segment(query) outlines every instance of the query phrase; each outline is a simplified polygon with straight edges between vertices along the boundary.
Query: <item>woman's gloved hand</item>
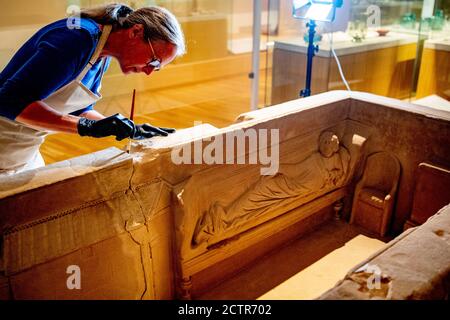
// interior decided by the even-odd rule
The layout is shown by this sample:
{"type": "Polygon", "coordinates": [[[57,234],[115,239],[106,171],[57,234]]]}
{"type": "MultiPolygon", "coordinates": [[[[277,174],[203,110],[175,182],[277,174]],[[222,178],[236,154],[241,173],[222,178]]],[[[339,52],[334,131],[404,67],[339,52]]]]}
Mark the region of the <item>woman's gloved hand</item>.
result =
{"type": "Polygon", "coordinates": [[[148,124],[137,125],[131,120],[119,114],[100,120],[90,120],[85,118],[81,118],[78,124],[78,133],[82,136],[89,136],[99,138],[110,136],[116,136],[116,140],[120,141],[124,139],[129,138],[136,140],[141,140],[151,138],[157,136],[167,136],[171,133],[175,133],[175,129],[154,127],[148,124]]]}

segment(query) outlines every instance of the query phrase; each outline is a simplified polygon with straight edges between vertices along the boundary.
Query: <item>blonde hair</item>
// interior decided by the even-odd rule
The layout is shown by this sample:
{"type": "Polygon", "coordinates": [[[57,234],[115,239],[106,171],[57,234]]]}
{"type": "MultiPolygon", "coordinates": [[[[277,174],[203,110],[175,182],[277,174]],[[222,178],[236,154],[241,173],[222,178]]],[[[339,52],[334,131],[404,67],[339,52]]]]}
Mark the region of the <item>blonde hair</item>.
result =
{"type": "Polygon", "coordinates": [[[135,10],[124,4],[110,4],[103,6],[81,10],[80,18],[89,18],[102,25],[113,25],[113,30],[122,29],[127,29],[137,24],[144,25],[144,34],[145,40],[161,40],[171,43],[177,47],[177,56],[182,56],[186,51],[185,40],[183,32],[179,23],[174,15],[168,10],[164,8],[155,6],[145,7],[135,10]]]}

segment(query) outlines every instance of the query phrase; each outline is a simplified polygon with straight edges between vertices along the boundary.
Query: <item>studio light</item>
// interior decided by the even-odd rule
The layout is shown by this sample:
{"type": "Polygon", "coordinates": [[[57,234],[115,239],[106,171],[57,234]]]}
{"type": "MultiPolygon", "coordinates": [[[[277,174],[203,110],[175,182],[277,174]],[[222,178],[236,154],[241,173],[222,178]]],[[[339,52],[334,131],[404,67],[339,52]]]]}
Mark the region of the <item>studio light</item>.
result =
{"type": "Polygon", "coordinates": [[[314,45],[314,40],[316,24],[316,21],[323,22],[333,22],[336,17],[336,9],[343,6],[343,0],[293,0],[293,18],[308,20],[307,26],[309,29],[309,39],[307,59],[306,88],[300,91],[300,97],[307,97],[311,95],[311,88],[312,70],[313,58],[320,48],[316,45],[314,45]]]}
{"type": "Polygon", "coordinates": [[[342,7],[343,3],[343,0],[293,0],[293,14],[294,18],[301,19],[318,21],[325,22],[331,22],[335,20],[336,14],[336,9],[342,7]]]}

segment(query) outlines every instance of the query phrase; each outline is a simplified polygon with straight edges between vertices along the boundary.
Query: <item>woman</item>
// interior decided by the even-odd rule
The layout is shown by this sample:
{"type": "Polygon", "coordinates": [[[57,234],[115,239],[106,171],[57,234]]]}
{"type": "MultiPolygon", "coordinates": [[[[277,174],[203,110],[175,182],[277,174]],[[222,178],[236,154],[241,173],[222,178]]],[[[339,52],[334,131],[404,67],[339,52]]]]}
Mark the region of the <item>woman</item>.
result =
{"type": "Polygon", "coordinates": [[[39,152],[39,148],[48,132],[63,132],[95,137],[115,136],[118,141],[128,138],[139,140],[158,136],[166,136],[175,130],[155,127],[148,124],[138,125],[119,114],[107,118],[93,109],[94,105],[101,97],[99,93],[102,77],[109,65],[111,58],[117,59],[124,74],[143,73],[150,75],[153,71],[157,71],[185,52],[184,36],[176,18],[166,9],[155,7],[142,8],[135,11],[126,5],[114,4],[82,11],[80,17],[60,20],[45,27],[39,31],[23,45],[0,75],[0,173],[13,173],[36,168],[43,166],[44,162],[39,152]],[[68,23],[76,18],[76,23],[68,23]]]}

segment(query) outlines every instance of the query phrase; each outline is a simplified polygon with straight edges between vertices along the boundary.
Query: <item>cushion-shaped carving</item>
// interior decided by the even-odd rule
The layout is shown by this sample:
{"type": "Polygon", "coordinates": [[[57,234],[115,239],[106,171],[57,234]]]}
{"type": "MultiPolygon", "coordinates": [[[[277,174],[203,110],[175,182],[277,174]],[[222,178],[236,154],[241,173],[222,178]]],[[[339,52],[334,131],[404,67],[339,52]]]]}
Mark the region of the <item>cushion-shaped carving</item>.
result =
{"type": "Polygon", "coordinates": [[[378,208],[383,208],[384,203],[386,195],[385,192],[372,188],[363,188],[361,191],[360,196],[360,200],[370,205],[374,206],[378,208]]]}

